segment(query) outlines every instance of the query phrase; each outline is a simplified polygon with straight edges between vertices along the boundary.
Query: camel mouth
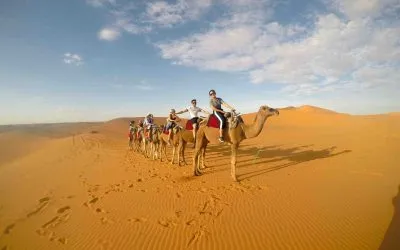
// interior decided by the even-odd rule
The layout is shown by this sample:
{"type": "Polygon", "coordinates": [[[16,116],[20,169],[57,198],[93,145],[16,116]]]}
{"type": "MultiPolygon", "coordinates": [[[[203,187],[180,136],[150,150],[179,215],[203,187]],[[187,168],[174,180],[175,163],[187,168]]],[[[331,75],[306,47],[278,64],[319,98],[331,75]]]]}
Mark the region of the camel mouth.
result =
{"type": "Polygon", "coordinates": [[[269,112],[274,113],[278,116],[279,116],[279,110],[277,109],[269,108],[269,112]]]}

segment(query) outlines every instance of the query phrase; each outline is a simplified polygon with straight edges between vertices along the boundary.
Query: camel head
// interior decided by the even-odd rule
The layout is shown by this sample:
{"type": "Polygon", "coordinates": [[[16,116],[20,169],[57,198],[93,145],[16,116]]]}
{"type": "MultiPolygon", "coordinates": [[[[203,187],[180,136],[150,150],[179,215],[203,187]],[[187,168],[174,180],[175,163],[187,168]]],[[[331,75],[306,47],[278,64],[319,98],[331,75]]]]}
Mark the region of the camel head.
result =
{"type": "Polygon", "coordinates": [[[261,106],[258,112],[261,114],[262,114],[267,117],[268,117],[272,116],[277,115],[278,117],[279,113],[278,109],[276,109],[266,106],[268,105],[264,105],[262,106],[261,106]]]}

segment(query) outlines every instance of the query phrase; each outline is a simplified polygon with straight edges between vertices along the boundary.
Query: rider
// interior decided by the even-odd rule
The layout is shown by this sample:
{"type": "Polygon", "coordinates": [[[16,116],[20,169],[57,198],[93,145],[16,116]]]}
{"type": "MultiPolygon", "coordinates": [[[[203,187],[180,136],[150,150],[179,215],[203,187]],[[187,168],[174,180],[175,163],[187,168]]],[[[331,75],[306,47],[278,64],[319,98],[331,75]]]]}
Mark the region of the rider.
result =
{"type": "Polygon", "coordinates": [[[224,115],[226,112],[222,110],[222,105],[230,109],[234,112],[235,112],[235,109],[229,105],[229,104],[222,100],[222,98],[217,97],[216,94],[215,89],[214,91],[213,89],[209,91],[210,101],[210,106],[213,111],[214,115],[217,117],[220,122],[219,133],[219,140],[221,143],[224,142],[223,133],[223,129],[225,121],[225,117],[224,115]]]}
{"type": "MultiPolygon", "coordinates": [[[[148,132],[152,131],[150,130],[153,125],[154,125],[153,120],[153,115],[150,113],[148,113],[145,118],[143,124],[144,129],[145,127],[145,136],[147,133],[148,132]]],[[[151,136],[150,133],[146,136],[149,137],[151,136]]]]}
{"type": "Polygon", "coordinates": [[[139,133],[141,130],[142,128],[143,130],[143,121],[141,120],[139,120],[137,126],[138,127],[137,132],[137,137],[139,137],[139,133]]]}
{"type": "Polygon", "coordinates": [[[134,122],[135,122],[133,119],[131,122],[130,120],[129,129],[129,146],[133,145],[132,144],[134,134],[133,136],[133,134],[135,130],[134,122]]]}
{"type": "Polygon", "coordinates": [[[177,115],[175,109],[171,109],[170,112],[170,113],[167,119],[167,123],[166,128],[169,132],[168,137],[168,145],[171,145],[171,136],[173,127],[175,127],[177,122],[181,121],[180,120],[180,119],[177,115]]]}
{"type": "Polygon", "coordinates": [[[199,123],[199,120],[198,113],[201,112],[208,114],[210,114],[209,112],[202,109],[196,106],[197,104],[197,103],[196,99],[192,99],[191,102],[192,105],[183,110],[176,113],[177,114],[186,113],[184,112],[189,112],[190,118],[191,118],[190,121],[192,122],[193,128],[193,133],[194,143],[195,145],[196,138],[196,134],[199,123]]]}

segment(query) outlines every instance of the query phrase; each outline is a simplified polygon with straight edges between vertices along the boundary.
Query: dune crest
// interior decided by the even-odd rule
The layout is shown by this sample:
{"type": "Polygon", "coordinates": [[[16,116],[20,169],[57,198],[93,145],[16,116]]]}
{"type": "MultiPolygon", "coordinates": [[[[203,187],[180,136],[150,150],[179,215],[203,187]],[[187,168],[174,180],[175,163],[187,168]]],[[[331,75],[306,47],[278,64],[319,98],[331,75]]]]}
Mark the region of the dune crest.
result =
{"type": "MultiPolygon", "coordinates": [[[[127,134],[130,118],[119,118],[89,126],[77,133],[67,133],[64,125],[63,136],[54,136],[55,129],[46,137],[41,131],[40,136],[19,131],[0,133],[1,150],[7,150],[14,158],[0,165],[0,192],[5,195],[0,196],[0,249],[249,249],[297,249],[301,250],[374,249],[400,245],[398,211],[400,172],[396,156],[400,150],[400,116],[374,116],[328,115],[330,111],[310,106],[282,110],[280,116],[266,122],[267,129],[263,130],[258,137],[244,141],[237,154],[237,172],[239,183],[232,182],[230,175],[230,147],[226,145],[211,145],[207,150],[205,175],[193,178],[192,164],[181,167],[164,162],[152,161],[128,149],[127,134]]],[[[253,123],[255,113],[243,114],[245,123],[253,123]]],[[[187,159],[192,159],[194,150],[188,147],[186,153],[187,159]]],[[[165,123],[165,118],[156,118],[156,124],[165,123]]]]}

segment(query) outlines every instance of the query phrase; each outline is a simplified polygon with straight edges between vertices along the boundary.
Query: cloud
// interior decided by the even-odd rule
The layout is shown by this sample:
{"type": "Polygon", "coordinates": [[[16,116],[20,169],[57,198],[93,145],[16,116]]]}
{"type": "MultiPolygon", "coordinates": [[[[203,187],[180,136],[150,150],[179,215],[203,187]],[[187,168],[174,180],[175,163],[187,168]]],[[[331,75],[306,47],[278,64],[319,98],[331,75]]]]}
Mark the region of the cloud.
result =
{"type": "Polygon", "coordinates": [[[156,25],[169,27],[174,24],[185,22],[187,20],[193,20],[198,18],[207,8],[211,6],[211,0],[204,0],[200,1],[196,0],[178,0],[175,4],[171,4],[166,1],[159,1],[152,3],[147,3],[146,8],[146,14],[143,20],[156,25]]]}
{"type": "Polygon", "coordinates": [[[83,64],[83,59],[80,55],[76,54],[68,53],[66,53],[62,56],[64,57],[63,59],[64,63],[79,66],[83,64]]]}
{"type": "Polygon", "coordinates": [[[143,80],[138,84],[134,85],[135,88],[143,91],[147,91],[154,90],[154,87],[150,85],[150,84],[143,80]]]}
{"type": "Polygon", "coordinates": [[[98,38],[101,40],[112,41],[117,39],[120,35],[120,31],[118,29],[112,28],[105,28],[101,30],[100,30],[98,34],[98,38]]]}
{"type": "MultiPolygon", "coordinates": [[[[112,30],[115,36],[111,36],[113,39],[103,39],[111,41],[119,38],[119,34],[126,32],[130,34],[140,34],[150,32],[157,28],[172,28],[175,24],[184,23],[191,20],[197,20],[211,6],[212,0],[204,0],[200,1],[194,0],[177,0],[175,4],[168,3],[167,1],[163,1],[147,2],[145,1],[126,4],[117,4],[112,0],[92,0],[87,2],[95,7],[103,7],[107,5],[112,5],[112,7],[107,8],[112,21],[105,26],[110,28],[103,28],[100,32],[112,30]]],[[[98,37],[102,40],[102,36],[98,37]]]]}
{"type": "Polygon", "coordinates": [[[87,4],[88,4],[95,7],[103,7],[109,5],[115,6],[116,4],[116,0],[86,0],[87,4]]]}
{"type": "Polygon", "coordinates": [[[338,9],[341,13],[345,14],[348,18],[353,19],[372,17],[374,18],[379,17],[386,15],[396,14],[396,10],[400,9],[400,2],[397,0],[335,0],[329,3],[334,8],[338,9]]]}
{"type": "Polygon", "coordinates": [[[282,90],[298,95],[304,94],[308,95],[323,91],[332,91],[357,84],[361,86],[377,86],[387,84],[395,84],[399,80],[396,74],[400,69],[400,27],[398,20],[388,18],[387,14],[400,6],[398,0],[364,1],[337,0],[327,3],[328,8],[335,8],[333,13],[322,12],[313,15],[309,23],[282,23],[272,19],[274,13],[268,12],[270,2],[253,0],[234,0],[239,2],[231,12],[212,23],[208,30],[190,35],[176,40],[158,42],[154,45],[160,50],[161,56],[175,64],[207,70],[214,70],[226,72],[247,72],[250,81],[257,84],[266,83],[279,83],[288,85],[282,90]],[[249,1],[255,2],[260,5],[247,5],[249,1]],[[268,14],[262,15],[266,9],[268,14]]]}

